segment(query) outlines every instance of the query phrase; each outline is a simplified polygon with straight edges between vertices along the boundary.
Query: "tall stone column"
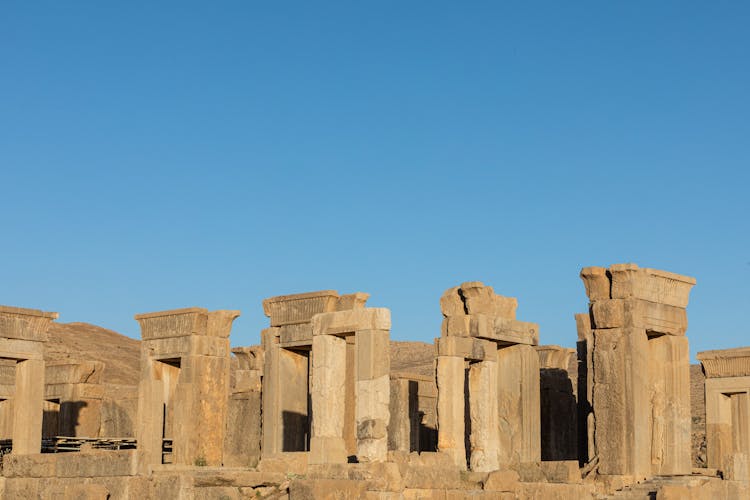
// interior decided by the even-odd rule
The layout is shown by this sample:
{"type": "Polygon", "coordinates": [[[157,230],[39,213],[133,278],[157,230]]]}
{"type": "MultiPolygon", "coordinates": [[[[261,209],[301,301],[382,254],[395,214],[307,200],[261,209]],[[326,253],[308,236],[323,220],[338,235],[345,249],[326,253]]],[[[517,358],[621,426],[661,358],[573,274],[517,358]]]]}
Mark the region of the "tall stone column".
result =
{"type": "Polygon", "coordinates": [[[344,433],[346,355],[346,340],[332,335],[314,335],[313,340],[313,358],[311,395],[313,416],[312,421],[309,463],[313,464],[336,463],[347,463],[347,458],[344,433]]]}
{"type": "Polygon", "coordinates": [[[357,457],[359,462],[385,461],[387,457],[388,445],[387,432],[390,419],[390,343],[388,330],[360,330],[355,333],[356,356],[356,367],[355,414],[357,445],[357,457]]]}
{"type": "Polygon", "coordinates": [[[593,364],[587,366],[586,381],[594,385],[590,389],[595,417],[586,423],[595,425],[595,447],[599,459],[598,472],[602,474],[626,476],[638,480],[660,474],[691,474],[690,448],[689,355],[685,334],[687,327],[686,307],[695,279],[663,271],[639,267],[634,264],[614,264],[607,269],[599,267],[584,268],[580,273],[590,302],[591,334],[587,334],[583,321],[579,321],[579,337],[586,344],[585,353],[593,358],[593,364]]]}
{"type": "Polygon", "coordinates": [[[437,382],[438,392],[437,405],[438,427],[438,449],[451,457],[456,466],[462,469],[466,469],[467,463],[465,440],[465,361],[463,357],[451,356],[437,356],[437,382]]]}
{"type": "Polygon", "coordinates": [[[47,339],[47,331],[52,321],[58,317],[58,313],[50,313],[37,310],[4,306],[0,306],[0,358],[16,360],[15,369],[12,434],[13,454],[39,453],[41,448],[44,390],[45,363],[43,357],[45,343],[47,339]]]}
{"type": "Polygon", "coordinates": [[[499,349],[497,353],[498,361],[498,400],[500,424],[500,461],[504,464],[537,462],[541,461],[540,390],[540,376],[538,355],[531,345],[514,345],[509,347],[499,349]]]}
{"type": "Polygon", "coordinates": [[[496,361],[483,361],[470,364],[469,373],[469,394],[471,427],[470,442],[471,446],[470,465],[472,471],[487,472],[499,469],[498,452],[499,446],[498,405],[492,395],[498,393],[498,370],[496,361]]]}

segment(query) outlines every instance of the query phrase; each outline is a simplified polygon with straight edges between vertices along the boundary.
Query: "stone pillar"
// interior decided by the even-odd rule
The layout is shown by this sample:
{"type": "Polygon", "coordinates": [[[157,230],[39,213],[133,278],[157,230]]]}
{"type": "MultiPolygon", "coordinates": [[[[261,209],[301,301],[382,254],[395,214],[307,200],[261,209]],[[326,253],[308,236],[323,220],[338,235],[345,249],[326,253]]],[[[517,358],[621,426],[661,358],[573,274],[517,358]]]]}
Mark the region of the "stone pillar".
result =
{"type": "Polygon", "coordinates": [[[499,469],[498,454],[499,446],[498,405],[490,395],[498,393],[498,370],[496,361],[482,361],[469,364],[469,394],[471,427],[470,442],[471,447],[470,466],[473,471],[487,472],[499,469]]]}
{"type": "Polygon", "coordinates": [[[594,410],[596,414],[595,436],[599,460],[599,473],[610,475],[626,475],[642,478],[651,475],[651,444],[650,427],[651,411],[649,397],[649,370],[648,341],[645,331],[636,329],[607,329],[595,331],[594,365],[596,369],[594,380],[594,410]]]}
{"type": "Polygon", "coordinates": [[[388,429],[388,450],[407,452],[414,451],[419,451],[417,447],[413,447],[413,415],[418,403],[418,395],[416,390],[410,390],[412,385],[416,386],[416,383],[406,378],[391,375],[390,388],[390,423],[388,429]]]}
{"type": "Polygon", "coordinates": [[[360,330],[355,333],[356,357],[355,421],[356,425],[357,449],[356,454],[359,462],[386,461],[388,448],[387,430],[390,419],[390,376],[390,343],[388,330],[360,330]]]}
{"type": "Polygon", "coordinates": [[[722,470],[724,479],[750,481],[750,347],[740,348],[699,352],[697,357],[702,364],[705,375],[707,466],[722,470]]]}
{"type": "Polygon", "coordinates": [[[593,389],[594,385],[593,378],[594,373],[593,364],[593,356],[594,340],[589,313],[575,315],[578,336],[577,347],[578,370],[577,375],[578,435],[578,459],[581,466],[591,463],[597,455],[595,439],[596,416],[593,410],[593,389]]]}
{"type": "Polygon", "coordinates": [[[569,363],[576,351],[572,349],[555,346],[538,346],[536,350],[540,360],[540,409],[541,437],[541,460],[546,461],[578,460],[577,442],[578,438],[577,420],[578,416],[576,394],[568,371],[569,363]]]}
{"type": "Polygon", "coordinates": [[[595,446],[599,461],[598,470],[600,474],[628,476],[636,481],[659,474],[691,474],[690,449],[689,356],[685,335],[687,324],[686,308],[694,279],[668,272],[638,267],[634,264],[614,264],[607,269],[599,267],[584,268],[581,273],[590,303],[591,334],[587,334],[584,318],[578,315],[579,335],[586,344],[587,357],[592,356],[593,365],[587,364],[586,383],[593,383],[592,394],[595,419],[586,422],[595,425],[595,446]]]}
{"type": "Polygon", "coordinates": [[[262,377],[264,362],[264,349],[258,346],[232,348],[232,352],[236,361],[231,396],[228,402],[226,428],[224,441],[223,462],[224,466],[237,467],[256,467],[260,459],[261,443],[261,399],[262,377]]]}
{"type": "Polygon", "coordinates": [[[438,427],[438,450],[450,456],[457,467],[463,470],[467,467],[465,440],[465,362],[464,357],[450,356],[437,356],[437,382],[438,392],[437,405],[438,427]]]}
{"type": "Polygon", "coordinates": [[[230,392],[230,361],[229,336],[233,320],[240,315],[238,311],[208,311],[202,308],[184,309],[137,315],[136,319],[140,323],[142,335],[141,381],[139,387],[138,421],[137,430],[139,465],[142,471],[163,461],[162,448],[163,439],[171,438],[173,442],[172,464],[222,466],[228,401],[230,392]]]}
{"type": "Polygon", "coordinates": [[[308,463],[313,464],[336,463],[347,463],[347,456],[344,435],[346,352],[346,340],[332,335],[315,335],[313,339],[312,385],[311,389],[312,411],[313,416],[311,429],[312,433],[308,463]]]}
{"type": "Polygon", "coordinates": [[[47,331],[52,321],[58,317],[57,313],[50,313],[37,310],[4,306],[0,306],[0,358],[15,360],[14,397],[12,407],[12,430],[13,454],[39,453],[41,448],[44,390],[44,379],[45,365],[43,357],[45,343],[47,339],[47,331]]]}
{"type": "Polygon", "coordinates": [[[691,450],[692,444],[691,439],[690,368],[690,356],[687,338],[665,335],[649,340],[649,357],[651,408],[652,414],[651,422],[652,430],[651,455],[652,473],[656,475],[671,475],[682,474],[692,470],[691,450]]]}
{"type": "Polygon", "coordinates": [[[540,375],[538,355],[531,345],[515,345],[498,350],[498,399],[500,423],[500,464],[541,462],[540,411],[540,375]]]}

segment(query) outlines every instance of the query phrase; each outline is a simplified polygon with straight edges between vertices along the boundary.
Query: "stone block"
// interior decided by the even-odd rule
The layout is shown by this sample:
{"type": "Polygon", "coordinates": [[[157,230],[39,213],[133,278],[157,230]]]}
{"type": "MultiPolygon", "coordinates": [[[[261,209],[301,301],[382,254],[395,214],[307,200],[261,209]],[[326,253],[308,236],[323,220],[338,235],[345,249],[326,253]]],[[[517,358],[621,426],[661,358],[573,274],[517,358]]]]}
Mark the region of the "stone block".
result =
{"type": "Polygon", "coordinates": [[[590,302],[594,302],[600,300],[611,299],[611,283],[609,274],[606,268],[594,266],[583,268],[580,273],[580,277],[584,283],[585,289],[590,302]]]}
{"type": "Polygon", "coordinates": [[[609,271],[611,275],[611,295],[612,299],[623,298],[635,298],[672,306],[683,308],[687,307],[690,291],[696,282],[695,278],[664,271],[646,268],[640,268],[635,264],[616,264],[609,267],[609,271]]]}
{"type": "Polygon", "coordinates": [[[58,362],[52,363],[47,363],[45,367],[45,384],[76,384],[80,383],[97,384],[101,382],[101,376],[104,369],[104,363],[96,361],[82,361],[73,363],[62,363],[58,362]]]}
{"type": "Polygon", "coordinates": [[[462,283],[460,287],[460,294],[463,298],[467,314],[482,314],[494,317],[499,317],[509,319],[516,319],[517,299],[512,297],[507,297],[495,294],[493,288],[489,286],[485,286],[482,282],[475,281],[462,283]]]}
{"type": "Polygon", "coordinates": [[[364,497],[366,489],[366,483],[362,481],[337,479],[317,479],[313,480],[303,479],[292,480],[289,489],[289,496],[290,500],[358,500],[364,497]]]}
{"type": "Polygon", "coordinates": [[[365,308],[350,310],[317,314],[312,318],[313,332],[313,336],[324,335],[336,335],[352,333],[362,330],[390,330],[391,324],[390,311],[385,308],[365,308]]]}
{"type": "Polygon", "coordinates": [[[74,485],[68,485],[65,489],[65,498],[73,500],[107,500],[110,498],[110,494],[105,486],[98,484],[78,484],[74,485]]]}
{"type": "Polygon", "coordinates": [[[389,332],[386,330],[358,330],[355,338],[356,350],[356,357],[357,361],[356,366],[357,371],[356,376],[357,380],[366,380],[379,378],[388,375],[390,371],[390,351],[389,332]]]}
{"type": "Polygon", "coordinates": [[[28,478],[53,477],[55,473],[57,459],[57,455],[36,453],[23,455],[13,454],[8,454],[3,456],[2,471],[3,476],[9,478],[28,478]]]}
{"type": "Polygon", "coordinates": [[[308,322],[309,323],[301,323],[286,325],[280,327],[280,344],[307,342],[312,343],[312,324],[308,322]]]}
{"type": "Polygon", "coordinates": [[[43,360],[44,343],[39,341],[0,337],[0,358],[4,358],[20,360],[43,360]]]}
{"type": "Polygon", "coordinates": [[[688,326],[686,310],[683,308],[636,299],[613,299],[597,301],[591,305],[595,329],[630,327],[646,330],[649,335],[662,334],[681,336],[685,334],[688,326]]]}
{"type": "Polygon", "coordinates": [[[707,378],[745,377],[750,376],[750,347],[743,347],[730,349],[705,351],[697,353],[697,358],[701,363],[705,374],[707,378]]]}
{"type": "Polygon", "coordinates": [[[584,484],[567,484],[541,483],[521,482],[516,497],[519,500],[535,500],[539,499],[552,500],[581,500],[599,498],[594,496],[593,486],[584,484]]]}
{"type": "Polygon", "coordinates": [[[517,471],[511,470],[498,470],[489,473],[487,480],[484,484],[484,489],[488,491],[507,492],[514,492],[518,489],[520,477],[517,471]]]}
{"type": "Polygon", "coordinates": [[[438,356],[455,356],[474,361],[491,361],[497,359],[497,347],[494,342],[470,337],[459,337],[449,336],[436,339],[438,356]]]}
{"type": "Polygon", "coordinates": [[[339,298],[338,292],[331,290],[326,290],[315,292],[279,296],[268,298],[263,301],[264,314],[269,317],[272,327],[310,322],[313,317],[318,314],[335,311],[339,298]]]}
{"type": "Polygon", "coordinates": [[[277,472],[285,474],[298,475],[306,475],[308,468],[308,452],[287,452],[272,456],[263,456],[257,467],[260,472],[277,472]]]}
{"type": "Polygon", "coordinates": [[[47,340],[47,331],[52,321],[58,318],[58,313],[52,312],[46,312],[39,310],[8,306],[0,306],[0,337],[7,339],[15,339],[39,342],[43,342],[47,340]]]}
{"type": "Polygon", "coordinates": [[[446,500],[446,489],[414,488],[408,488],[403,491],[403,500],[446,500]]]}
{"type": "Polygon", "coordinates": [[[209,312],[206,308],[193,307],[182,309],[156,312],[136,315],[135,319],[140,323],[142,340],[151,340],[178,337],[199,336],[205,335],[225,338],[229,336],[233,320],[240,315],[240,311],[220,310],[209,312]]]}
{"type": "Polygon", "coordinates": [[[136,450],[120,450],[118,451],[98,451],[73,453],[57,455],[56,468],[56,476],[73,478],[81,477],[133,476],[137,473],[136,450]]]}
{"type": "Polygon", "coordinates": [[[261,451],[261,392],[248,392],[233,395],[228,402],[226,425],[223,453],[223,465],[230,467],[255,467],[258,463],[261,451]]]}
{"type": "Polygon", "coordinates": [[[338,300],[336,304],[336,311],[350,310],[355,309],[361,309],[365,308],[366,302],[370,295],[366,293],[360,292],[355,293],[342,295],[338,300]]]}
{"type": "Polygon", "coordinates": [[[262,370],[237,370],[234,372],[235,380],[232,390],[234,393],[255,391],[260,394],[262,387],[261,381],[262,377],[262,370]]]}
{"type": "Polygon", "coordinates": [[[264,363],[265,351],[263,347],[256,345],[257,346],[243,347],[236,347],[231,349],[231,351],[235,356],[238,362],[237,369],[248,370],[263,370],[264,363]]]}
{"type": "Polygon", "coordinates": [[[581,474],[578,461],[576,460],[562,460],[558,461],[542,461],[540,465],[545,477],[549,482],[556,483],[563,483],[578,484],[582,482],[581,474]]]}

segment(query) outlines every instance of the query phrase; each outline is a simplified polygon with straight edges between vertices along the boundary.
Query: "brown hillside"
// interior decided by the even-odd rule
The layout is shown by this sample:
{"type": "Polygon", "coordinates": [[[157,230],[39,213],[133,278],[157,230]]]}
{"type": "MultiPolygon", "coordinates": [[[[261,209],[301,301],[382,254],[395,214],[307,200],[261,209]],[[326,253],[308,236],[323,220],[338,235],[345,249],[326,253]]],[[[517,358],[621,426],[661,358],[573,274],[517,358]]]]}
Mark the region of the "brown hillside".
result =
{"type": "Polygon", "coordinates": [[[140,341],[125,336],[110,330],[86,323],[53,323],[48,332],[49,339],[46,345],[45,354],[45,361],[78,361],[91,360],[105,362],[105,367],[102,377],[102,383],[109,384],[134,386],[138,384],[140,356],[140,341]]]}

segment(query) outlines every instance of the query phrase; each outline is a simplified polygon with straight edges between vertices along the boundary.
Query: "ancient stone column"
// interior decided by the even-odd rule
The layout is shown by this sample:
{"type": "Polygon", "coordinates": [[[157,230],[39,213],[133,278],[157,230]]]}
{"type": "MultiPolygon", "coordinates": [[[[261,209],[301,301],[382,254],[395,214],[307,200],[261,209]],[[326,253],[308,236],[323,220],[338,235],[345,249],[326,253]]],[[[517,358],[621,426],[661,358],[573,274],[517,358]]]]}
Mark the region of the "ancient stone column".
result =
{"type": "Polygon", "coordinates": [[[437,356],[437,382],[438,392],[437,405],[438,427],[438,450],[450,456],[457,467],[466,470],[467,464],[465,437],[465,362],[464,357],[452,356],[437,356]]]}
{"type": "Polygon", "coordinates": [[[500,425],[500,464],[531,463],[541,461],[540,409],[540,376],[538,355],[531,345],[513,345],[498,350],[498,398],[500,425]]]}
{"type": "Polygon", "coordinates": [[[232,348],[235,364],[234,379],[228,404],[226,430],[224,441],[223,462],[224,466],[234,466],[255,467],[260,459],[261,445],[261,417],[262,411],[261,400],[262,378],[264,359],[264,349],[260,346],[232,348]]]}
{"type": "Polygon", "coordinates": [[[724,479],[750,481],[750,347],[699,352],[697,356],[701,363],[706,377],[705,388],[706,410],[706,431],[707,465],[722,471],[724,479]]]}
{"type": "Polygon", "coordinates": [[[471,363],[469,369],[468,383],[471,427],[470,440],[471,449],[470,462],[471,471],[488,472],[499,469],[498,452],[500,439],[498,421],[498,406],[493,398],[487,396],[498,392],[498,376],[497,361],[484,361],[471,363]]]}
{"type": "Polygon", "coordinates": [[[387,429],[390,419],[390,347],[389,330],[358,330],[355,335],[356,357],[355,417],[356,429],[356,454],[359,462],[386,461],[388,448],[387,429]]]}
{"type": "Polygon", "coordinates": [[[587,386],[586,402],[590,397],[595,418],[586,420],[588,425],[595,425],[595,450],[599,460],[598,469],[600,474],[626,476],[637,480],[659,474],[687,474],[691,473],[690,438],[689,360],[687,340],[684,336],[687,328],[686,308],[694,279],[668,272],[638,267],[634,264],[616,264],[607,269],[598,267],[585,268],[580,272],[590,303],[590,334],[583,317],[578,317],[579,341],[586,344],[585,348],[579,345],[579,353],[587,358],[585,379],[587,386]]]}
{"type": "Polygon", "coordinates": [[[239,311],[210,311],[196,307],[192,308],[137,315],[136,319],[140,323],[142,337],[141,378],[139,389],[137,436],[141,471],[163,462],[162,449],[164,438],[173,440],[172,463],[186,465],[222,465],[228,400],[230,392],[230,351],[229,336],[233,320],[240,315],[239,311]]]}
{"type": "Polygon", "coordinates": [[[346,355],[346,340],[333,335],[315,335],[313,339],[313,352],[311,397],[313,418],[312,419],[309,464],[337,463],[347,463],[347,458],[344,434],[346,355]]]}
{"type": "Polygon", "coordinates": [[[39,453],[41,449],[45,365],[43,357],[45,343],[47,339],[47,331],[52,321],[58,317],[57,313],[42,312],[38,310],[4,306],[0,306],[0,358],[16,360],[15,369],[12,434],[13,454],[39,453]]]}

